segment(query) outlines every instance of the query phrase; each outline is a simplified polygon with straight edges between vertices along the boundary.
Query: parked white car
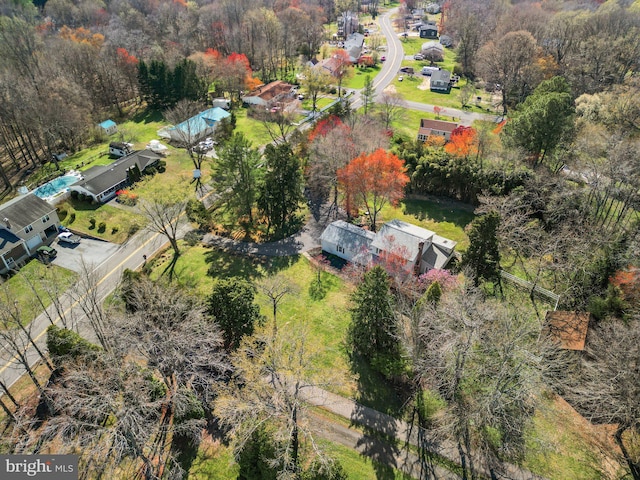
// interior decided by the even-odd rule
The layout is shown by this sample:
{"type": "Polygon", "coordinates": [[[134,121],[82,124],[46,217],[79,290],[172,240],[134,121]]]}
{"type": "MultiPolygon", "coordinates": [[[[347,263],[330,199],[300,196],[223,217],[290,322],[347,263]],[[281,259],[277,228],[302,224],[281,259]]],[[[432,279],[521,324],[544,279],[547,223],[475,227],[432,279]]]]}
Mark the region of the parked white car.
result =
{"type": "Polygon", "coordinates": [[[59,234],[57,238],[59,243],[77,244],[81,242],[81,237],[78,235],[76,235],[71,232],[63,232],[59,234]]]}

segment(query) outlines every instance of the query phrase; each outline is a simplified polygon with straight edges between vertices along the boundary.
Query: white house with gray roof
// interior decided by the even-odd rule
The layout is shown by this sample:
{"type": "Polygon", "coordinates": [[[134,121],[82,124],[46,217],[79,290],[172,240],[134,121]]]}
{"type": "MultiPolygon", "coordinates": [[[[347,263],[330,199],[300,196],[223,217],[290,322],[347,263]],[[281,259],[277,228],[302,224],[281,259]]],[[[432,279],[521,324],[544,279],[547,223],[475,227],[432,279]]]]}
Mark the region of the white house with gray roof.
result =
{"type": "Polygon", "coordinates": [[[390,255],[403,260],[405,271],[419,275],[433,268],[444,269],[454,254],[456,242],[437,235],[431,231],[415,225],[395,219],[384,224],[376,234],[372,232],[340,220],[329,224],[321,236],[322,250],[354,263],[365,265],[379,261],[390,255]]]}
{"type": "Polygon", "coordinates": [[[0,206],[0,275],[16,269],[23,265],[30,257],[35,255],[38,247],[52,242],[56,237],[60,223],[55,207],[32,193],[15,198],[0,206]]]}

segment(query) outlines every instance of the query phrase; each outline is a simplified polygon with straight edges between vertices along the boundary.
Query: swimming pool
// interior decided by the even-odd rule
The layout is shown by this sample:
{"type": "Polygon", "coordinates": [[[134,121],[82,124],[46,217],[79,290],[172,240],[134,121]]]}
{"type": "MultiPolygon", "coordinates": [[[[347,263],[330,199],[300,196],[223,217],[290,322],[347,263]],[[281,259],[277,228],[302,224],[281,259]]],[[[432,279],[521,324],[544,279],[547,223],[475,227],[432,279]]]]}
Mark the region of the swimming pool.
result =
{"type": "Polygon", "coordinates": [[[40,198],[45,199],[52,197],[63,191],[68,187],[73,184],[79,181],[81,178],[77,176],[73,175],[64,175],[59,177],[36,188],[33,193],[40,198]]]}

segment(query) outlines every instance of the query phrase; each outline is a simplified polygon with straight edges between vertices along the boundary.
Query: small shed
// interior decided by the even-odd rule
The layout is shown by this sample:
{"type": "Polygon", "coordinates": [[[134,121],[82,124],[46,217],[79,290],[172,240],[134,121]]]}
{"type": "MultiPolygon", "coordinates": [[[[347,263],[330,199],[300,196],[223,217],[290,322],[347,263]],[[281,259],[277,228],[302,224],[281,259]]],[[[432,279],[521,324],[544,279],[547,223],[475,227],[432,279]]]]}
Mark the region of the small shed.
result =
{"type": "Polygon", "coordinates": [[[584,350],[590,321],[590,314],[586,312],[562,311],[548,311],[546,315],[543,333],[550,337],[554,341],[558,342],[561,348],[568,350],[580,351],[584,350]]]}
{"type": "Polygon", "coordinates": [[[116,133],[117,131],[117,125],[113,120],[109,119],[100,123],[98,126],[104,133],[108,135],[112,135],[116,133]]]}

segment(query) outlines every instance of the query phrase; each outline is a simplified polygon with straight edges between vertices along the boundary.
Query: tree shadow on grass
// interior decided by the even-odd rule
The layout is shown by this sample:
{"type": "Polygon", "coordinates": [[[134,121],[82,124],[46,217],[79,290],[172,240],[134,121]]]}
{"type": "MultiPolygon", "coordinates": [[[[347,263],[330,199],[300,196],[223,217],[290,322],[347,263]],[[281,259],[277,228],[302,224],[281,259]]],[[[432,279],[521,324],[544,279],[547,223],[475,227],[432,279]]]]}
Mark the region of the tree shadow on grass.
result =
{"type": "Polygon", "coordinates": [[[144,109],[135,114],[131,119],[134,123],[146,123],[159,122],[163,121],[163,116],[161,111],[152,109],[144,109]]]}
{"type": "Polygon", "coordinates": [[[214,248],[205,253],[205,261],[209,266],[207,275],[214,278],[219,278],[240,277],[249,280],[256,280],[266,275],[272,275],[288,268],[298,261],[299,255],[269,257],[265,256],[246,254],[240,252],[226,251],[214,248]]]}
{"type": "Polygon", "coordinates": [[[467,204],[448,199],[441,199],[437,197],[429,198],[425,199],[405,199],[403,202],[403,213],[407,215],[411,215],[420,220],[431,219],[436,222],[448,222],[462,228],[469,224],[475,217],[473,211],[473,207],[467,204]]]}
{"type": "Polygon", "coordinates": [[[372,369],[364,358],[351,353],[350,358],[351,368],[358,378],[358,390],[356,406],[351,417],[351,423],[363,427],[364,435],[358,440],[357,446],[363,455],[372,459],[377,480],[390,480],[395,478],[394,466],[398,467],[396,459],[400,456],[401,451],[396,441],[398,426],[394,417],[400,417],[405,403],[405,393],[400,389],[396,388],[380,374],[372,369]]]}

